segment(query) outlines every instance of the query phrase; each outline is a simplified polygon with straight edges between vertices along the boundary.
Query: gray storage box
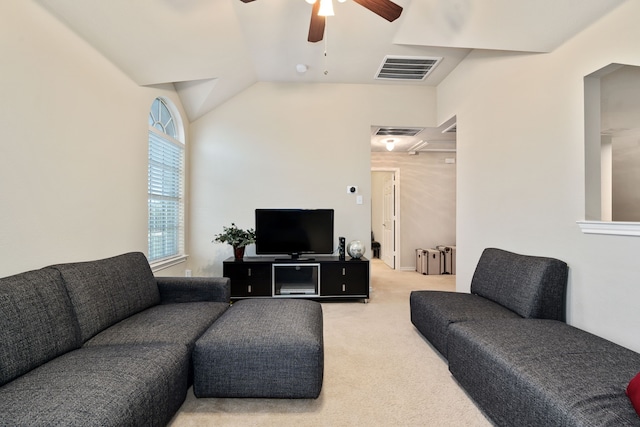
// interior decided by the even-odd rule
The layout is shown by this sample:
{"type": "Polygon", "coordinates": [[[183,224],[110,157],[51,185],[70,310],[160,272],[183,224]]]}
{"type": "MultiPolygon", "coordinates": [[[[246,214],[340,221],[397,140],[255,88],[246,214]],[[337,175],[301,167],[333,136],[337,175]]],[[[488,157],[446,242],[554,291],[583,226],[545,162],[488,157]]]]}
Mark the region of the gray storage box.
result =
{"type": "Polygon", "coordinates": [[[423,260],[423,274],[433,275],[437,275],[442,274],[441,267],[442,259],[441,255],[441,251],[436,249],[429,249],[424,251],[423,260]]]}
{"type": "Polygon", "coordinates": [[[424,249],[418,248],[420,249],[416,249],[416,271],[419,273],[424,274],[428,274],[424,271],[423,266],[423,259],[426,252],[424,249]]]}
{"type": "Polygon", "coordinates": [[[441,252],[442,262],[442,274],[456,274],[456,260],[455,262],[456,254],[456,246],[452,245],[440,245],[435,248],[441,252]]]}

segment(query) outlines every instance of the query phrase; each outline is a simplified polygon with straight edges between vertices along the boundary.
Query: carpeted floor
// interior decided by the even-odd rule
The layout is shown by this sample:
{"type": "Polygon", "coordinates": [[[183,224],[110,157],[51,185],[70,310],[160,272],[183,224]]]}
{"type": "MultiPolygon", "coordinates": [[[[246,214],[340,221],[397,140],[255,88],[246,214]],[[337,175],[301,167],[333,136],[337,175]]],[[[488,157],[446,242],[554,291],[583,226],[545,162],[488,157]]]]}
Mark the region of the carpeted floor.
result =
{"type": "Polygon", "coordinates": [[[455,276],[426,276],[413,272],[392,270],[379,260],[373,259],[371,271],[371,297],[368,305],[361,302],[327,302],[322,304],[324,317],[325,368],[323,387],[320,397],[314,400],[244,399],[196,399],[190,390],[186,400],[170,425],[174,427],[217,426],[439,426],[487,426],[491,425],[450,375],[446,362],[421,336],[410,322],[409,292],[416,289],[455,290],[455,276]]]}

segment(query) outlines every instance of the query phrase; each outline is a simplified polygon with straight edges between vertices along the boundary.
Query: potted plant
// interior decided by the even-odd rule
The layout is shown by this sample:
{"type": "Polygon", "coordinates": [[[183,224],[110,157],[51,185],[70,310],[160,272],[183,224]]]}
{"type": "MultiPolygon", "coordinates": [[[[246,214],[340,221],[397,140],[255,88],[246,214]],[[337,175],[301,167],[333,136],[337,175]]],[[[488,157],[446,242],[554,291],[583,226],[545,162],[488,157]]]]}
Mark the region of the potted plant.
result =
{"type": "Polygon", "coordinates": [[[213,242],[226,243],[232,246],[234,251],[234,256],[236,260],[241,260],[244,256],[245,248],[247,245],[255,243],[256,239],[255,229],[251,229],[244,230],[237,227],[235,223],[231,223],[230,227],[223,226],[223,232],[215,236],[213,242]]]}

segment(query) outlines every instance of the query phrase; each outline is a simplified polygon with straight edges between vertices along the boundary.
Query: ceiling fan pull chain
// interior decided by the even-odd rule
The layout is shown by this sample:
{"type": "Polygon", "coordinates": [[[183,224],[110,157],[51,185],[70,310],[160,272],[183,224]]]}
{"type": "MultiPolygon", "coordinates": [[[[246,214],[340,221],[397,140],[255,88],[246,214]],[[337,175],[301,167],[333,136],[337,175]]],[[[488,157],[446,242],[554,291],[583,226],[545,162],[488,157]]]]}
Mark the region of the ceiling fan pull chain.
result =
{"type": "Polygon", "coordinates": [[[328,75],[327,57],[328,43],[328,19],[325,18],[324,40],[324,64],[325,66],[324,75],[328,75]]]}

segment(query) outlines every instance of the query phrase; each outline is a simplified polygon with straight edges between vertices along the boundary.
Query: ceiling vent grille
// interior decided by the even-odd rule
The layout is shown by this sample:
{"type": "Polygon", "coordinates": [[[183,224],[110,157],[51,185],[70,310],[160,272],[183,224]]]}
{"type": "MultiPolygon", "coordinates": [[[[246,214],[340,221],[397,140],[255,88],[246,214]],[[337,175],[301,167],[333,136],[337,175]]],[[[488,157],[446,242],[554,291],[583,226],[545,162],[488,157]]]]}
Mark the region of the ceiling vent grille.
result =
{"type": "Polygon", "coordinates": [[[418,57],[396,56],[385,56],[384,60],[376,75],[376,79],[392,80],[417,81],[424,80],[438,64],[442,58],[440,57],[418,57]]]}
{"type": "Polygon", "coordinates": [[[412,137],[415,136],[424,130],[424,128],[410,128],[388,127],[381,127],[376,130],[375,135],[380,136],[408,136],[412,137]]]}

